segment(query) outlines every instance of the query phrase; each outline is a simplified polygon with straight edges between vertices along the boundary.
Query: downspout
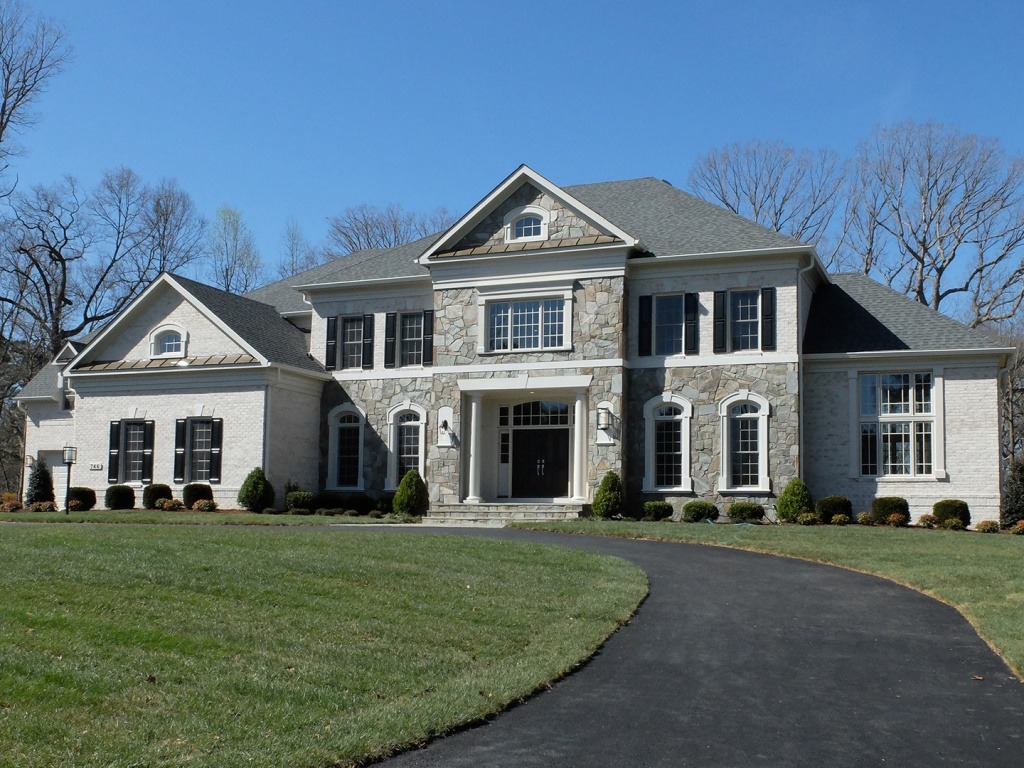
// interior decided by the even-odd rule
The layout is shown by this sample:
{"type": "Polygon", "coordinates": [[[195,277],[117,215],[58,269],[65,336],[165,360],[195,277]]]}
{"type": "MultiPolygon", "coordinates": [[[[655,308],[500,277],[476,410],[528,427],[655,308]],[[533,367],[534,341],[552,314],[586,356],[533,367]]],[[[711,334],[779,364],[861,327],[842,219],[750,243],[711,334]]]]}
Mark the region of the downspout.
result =
{"type": "Polygon", "coordinates": [[[797,308],[798,314],[798,348],[797,352],[798,362],[798,467],[797,477],[806,482],[804,475],[804,369],[802,343],[803,345],[803,337],[806,333],[806,327],[801,328],[799,315],[800,311],[800,292],[803,288],[803,275],[815,267],[815,258],[812,252],[809,256],[809,262],[807,266],[799,270],[797,282],[798,298],[797,308]]]}

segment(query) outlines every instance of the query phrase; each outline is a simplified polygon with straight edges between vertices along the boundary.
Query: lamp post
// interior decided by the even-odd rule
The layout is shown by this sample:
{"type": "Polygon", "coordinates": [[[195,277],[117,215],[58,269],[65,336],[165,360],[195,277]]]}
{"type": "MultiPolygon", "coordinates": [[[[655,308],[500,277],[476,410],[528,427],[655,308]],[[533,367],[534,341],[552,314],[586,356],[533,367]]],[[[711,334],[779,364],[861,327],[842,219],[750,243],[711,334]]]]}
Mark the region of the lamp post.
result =
{"type": "Polygon", "coordinates": [[[65,446],[63,449],[63,462],[66,466],[67,470],[65,504],[65,514],[69,515],[69,503],[71,475],[71,466],[77,461],[77,448],[72,446],[65,446]]]}

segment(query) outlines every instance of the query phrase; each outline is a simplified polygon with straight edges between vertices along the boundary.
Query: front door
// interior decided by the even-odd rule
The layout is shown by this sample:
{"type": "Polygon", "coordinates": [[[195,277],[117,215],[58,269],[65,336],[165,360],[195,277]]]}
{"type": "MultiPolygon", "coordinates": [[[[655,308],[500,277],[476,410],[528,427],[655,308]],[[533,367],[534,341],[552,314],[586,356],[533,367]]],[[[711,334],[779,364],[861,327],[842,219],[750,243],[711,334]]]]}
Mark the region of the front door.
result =
{"type": "Polygon", "coordinates": [[[512,473],[512,496],[516,498],[555,498],[568,496],[570,429],[525,429],[513,430],[512,473]]]}

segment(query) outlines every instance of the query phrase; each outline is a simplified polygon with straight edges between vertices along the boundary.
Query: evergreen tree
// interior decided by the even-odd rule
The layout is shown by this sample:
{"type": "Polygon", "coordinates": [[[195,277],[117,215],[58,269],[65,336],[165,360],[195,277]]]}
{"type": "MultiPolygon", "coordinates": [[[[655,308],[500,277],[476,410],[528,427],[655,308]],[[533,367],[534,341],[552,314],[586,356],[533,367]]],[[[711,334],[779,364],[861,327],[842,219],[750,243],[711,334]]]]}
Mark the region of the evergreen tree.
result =
{"type": "Polygon", "coordinates": [[[602,480],[595,494],[592,507],[593,513],[596,517],[607,518],[622,514],[625,501],[625,493],[620,478],[615,472],[608,471],[602,480]]]}
{"type": "Polygon", "coordinates": [[[1009,528],[1024,519],[1024,460],[1018,459],[1013,462],[1004,488],[1003,499],[1003,505],[1001,517],[1001,523],[1004,528],[1009,528]]]}
{"type": "Polygon", "coordinates": [[[52,476],[44,459],[38,459],[31,468],[25,499],[26,505],[38,502],[55,502],[55,497],[52,476]]]}
{"type": "MultiPolygon", "coordinates": [[[[801,514],[813,514],[815,511],[809,491],[805,483],[800,478],[795,477],[788,483],[779,497],[776,506],[777,515],[779,519],[788,522],[795,522],[801,514]]],[[[821,522],[831,522],[826,519],[821,522]]]]}
{"type": "Polygon", "coordinates": [[[409,470],[403,477],[395,494],[392,504],[394,513],[412,516],[422,516],[427,510],[429,506],[429,498],[425,484],[417,470],[409,470]]]}

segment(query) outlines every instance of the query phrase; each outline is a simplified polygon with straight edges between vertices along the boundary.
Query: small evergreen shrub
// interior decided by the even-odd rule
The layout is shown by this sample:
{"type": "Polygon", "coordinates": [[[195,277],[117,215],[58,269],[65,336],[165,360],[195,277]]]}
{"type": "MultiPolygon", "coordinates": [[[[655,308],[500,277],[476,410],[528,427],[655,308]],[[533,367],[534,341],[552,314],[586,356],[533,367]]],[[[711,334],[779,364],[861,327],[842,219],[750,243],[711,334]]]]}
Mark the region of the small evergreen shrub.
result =
{"type": "Polygon", "coordinates": [[[946,499],[936,502],[933,506],[933,514],[942,525],[945,520],[955,517],[963,522],[964,528],[969,527],[971,520],[968,503],[958,499],[946,499]]]}
{"type": "Polygon", "coordinates": [[[26,511],[31,512],[53,512],[59,509],[54,501],[37,501],[28,505],[26,511]]]}
{"type": "Polygon", "coordinates": [[[171,498],[163,498],[156,501],[156,509],[167,511],[176,511],[183,510],[185,507],[184,503],[180,500],[171,498]]]}
{"type": "Polygon", "coordinates": [[[129,510],[135,508],[135,495],[134,491],[130,486],[124,485],[111,485],[106,490],[104,498],[104,504],[107,509],[114,510],[129,510]]]}
{"type": "Polygon", "coordinates": [[[286,495],[286,508],[293,513],[300,512],[306,514],[311,514],[315,508],[317,499],[316,494],[312,492],[299,490],[295,490],[286,495]]]}
{"type": "Polygon", "coordinates": [[[1012,463],[1004,485],[1000,523],[1003,528],[1009,528],[1024,520],[1024,459],[1017,459],[1012,463]]]}
{"type": "Polygon", "coordinates": [[[194,502],[191,508],[196,511],[203,512],[211,512],[217,510],[217,503],[212,499],[207,499],[203,498],[194,502]]]}
{"type": "Polygon", "coordinates": [[[885,522],[886,525],[892,527],[907,527],[909,523],[909,516],[899,513],[891,513],[886,517],[885,522]]]}
{"type": "Polygon", "coordinates": [[[158,508],[156,502],[160,500],[168,500],[173,498],[172,492],[169,486],[165,484],[152,484],[143,488],[143,493],[142,497],[143,507],[150,510],[158,508]]]}
{"type": "Polygon", "coordinates": [[[955,517],[951,517],[941,521],[941,527],[946,530],[957,531],[966,530],[962,520],[955,517]]]}
{"type": "Polygon", "coordinates": [[[429,499],[426,487],[417,470],[409,470],[401,480],[392,501],[392,511],[400,515],[406,515],[420,518],[429,508],[429,499]]]}
{"type": "Polygon", "coordinates": [[[1024,535],[1024,520],[1020,520],[1008,529],[1010,534],[1017,535],[1024,535]]]}
{"type": "Polygon", "coordinates": [[[182,500],[186,508],[194,509],[197,502],[204,500],[213,500],[213,491],[210,485],[203,483],[191,483],[184,486],[182,490],[182,500]]]}
{"type": "Polygon", "coordinates": [[[845,515],[852,518],[853,514],[852,504],[849,499],[841,495],[831,495],[820,498],[816,503],[814,510],[821,522],[828,522],[836,515],[845,515]]]}
{"type": "Polygon", "coordinates": [[[859,512],[856,517],[857,522],[859,525],[874,526],[877,522],[877,516],[872,512],[859,512]]]}
{"type": "Polygon", "coordinates": [[[659,521],[671,517],[674,511],[670,503],[662,500],[652,500],[644,503],[643,507],[644,519],[652,521],[659,521]]]}
{"type": "Polygon", "coordinates": [[[608,470],[595,493],[592,510],[595,517],[606,519],[622,515],[625,501],[625,493],[620,479],[617,473],[608,470]]]}
{"type": "Polygon", "coordinates": [[[777,515],[779,520],[787,522],[797,522],[799,515],[812,513],[815,511],[809,491],[806,485],[799,477],[794,477],[786,486],[779,497],[776,506],[777,515]]]}
{"type": "Polygon", "coordinates": [[[940,524],[936,516],[929,514],[924,514],[919,517],[917,525],[929,529],[934,529],[940,524]]]}
{"type": "Polygon", "coordinates": [[[730,521],[734,523],[754,521],[759,521],[764,518],[765,512],[763,505],[755,502],[743,501],[739,501],[731,504],[728,509],[728,516],[730,521]]]}
{"type": "Polygon", "coordinates": [[[81,505],[77,507],[77,511],[88,511],[93,509],[97,502],[96,494],[94,489],[85,487],[71,487],[68,492],[69,504],[73,501],[77,501],[81,505]]]}
{"type": "Polygon", "coordinates": [[[975,530],[980,533],[999,533],[1000,529],[999,523],[994,520],[983,520],[976,524],[975,530]]]}
{"type": "Polygon", "coordinates": [[[892,514],[903,514],[909,519],[910,515],[908,502],[903,497],[876,497],[872,503],[872,511],[876,517],[877,522],[882,523],[892,514]]]}
{"type": "Polygon", "coordinates": [[[38,502],[54,502],[55,499],[52,476],[45,460],[39,459],[33,465],[30,471],[25,500],[26,506],[38,502]]]}
{"type": "Polygon", "coordinates": [[[273,507],[265,507],[261,512],[258,510],[250,510],[258,514],[274,515],[283,514],[284,510],[279,510],[273,507]]]}
{"type": "Polygon", "coordinates": [[[685,504],[683,508],[682,519],[686,522],[690,522],[694,523],[709,520],[713,521],[717,520],[720,514],[718,508],[714,503],[704,500],[693,500],[685,504]]]}
{"type": "Polygon", "coordinates": [[[818,524],[820,520],[817,514],[813,512],[803,512],[797,515],[795,522],[800,525],[810,526],[818,524]]]}
{"type": "Polygon", "coordinates": [[[850,524],[851,520],[851,516],[844,514],[837,514],[832,516],[830,520],[830,524],[836,526],[844,526],[850,524]]]}
{"type": "Polygon", "coordinates": [[[256,466],[247,476],[243,482],[237,497],[238,502],[243,508],[254,512],[261,509],[265,510],[273,505],[275,496],[273,486],[267,479],[262,468],[256,466]]]}

